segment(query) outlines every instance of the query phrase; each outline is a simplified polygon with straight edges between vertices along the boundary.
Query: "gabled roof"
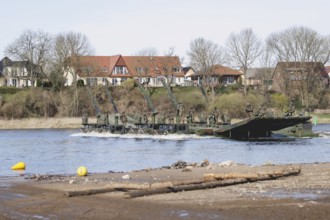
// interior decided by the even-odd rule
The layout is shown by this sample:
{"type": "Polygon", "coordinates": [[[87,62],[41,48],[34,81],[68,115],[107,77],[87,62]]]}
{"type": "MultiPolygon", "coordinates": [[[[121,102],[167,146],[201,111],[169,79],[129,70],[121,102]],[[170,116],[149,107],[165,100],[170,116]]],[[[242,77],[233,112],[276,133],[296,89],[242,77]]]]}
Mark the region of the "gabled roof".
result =
{"type": "MultiPolygon", "coordinates": [[[[32,67],[36,72],[41,72],[41,68],[34,64],[28,61],[13,61],[9,58],[8,57],[4,57],[0,62],[0,74],[2,74],[5,67],[10,67],[23,68],[32,67]]],[[[41,73],[37,73],[39,74],[41,73]]]]}
{"type": "Polygon", "coordinates": [[[83,56],[75,57],[74,61],[76,66],[81,67],[87,67],[91,68],[91,72],[87,73],[83,71],[79,71],[78,74],[81,76],[94,76],[96,75],[102,77],[107,77],[111,75],[111,73],[115,66],[121,56],[120,55],[116,55],[114,56],[83,56]],[[107,71],[102,71],[103,68],[106,68],[107,71]]]}
{"type": "Polygon", "coordinates": [[[151,56],[153,57],[145,56],[123,56],[123,59],[126,64],[129,71],[133,76],[145,75],[153,77],[161,76],[164,75],[169,74],[177,76],[182,76],[184,75],[179,58],[176,56],[151,56]],[[144,73],[140,71],[138,71],[138,68],[145,68],[144,73]]]}
{"type": "Polygon", "coordinates": [[[284,70],[287,72],[291,70],[302,69],[312,69],[315,71],[319,71],[321,75],[322,76],[328,78],[329,76],[325,68],[323,63],[319,62],[278,62],[275,69],[274,74],[278,71],[280,71],[284,70]]]}
{"type": "Polygon", "coordinates": [[[220,65],[214,65],[212,68],[212,74],[215,75],[227,76],[228,75],[234,75],[239,76],[244,74],[240,72],[240,71],[232,69],[231,68],[220,65]]]}
{"type": "Polygon", "coordinates": [[[184,76],[179,58],[175,56],[125,56],[117,55],[115,56],[82,56],[75,58],[78,65],[82,67],[90,67],[91,71],[87,73],[83,71],[79,71],[78,74],[81,76],[108,77],[112,77],[112,72],[115,66],[124,66],[128,69],[128,74],[116,74],[115,77],[141,76],[154,77],[160,76],[164,75],[169,74],[177,76],[184,76]],[[108,70],[107,72],[101,71],[102,68],[106,68],[108,70]]]}
{"type": "Polygon", "coordinates": [[[185,67],[184,66],[183,71],[186,77],[197,76],[197,74],[195,70],[193,69],[195,68],[189,67],[185,67]]]}

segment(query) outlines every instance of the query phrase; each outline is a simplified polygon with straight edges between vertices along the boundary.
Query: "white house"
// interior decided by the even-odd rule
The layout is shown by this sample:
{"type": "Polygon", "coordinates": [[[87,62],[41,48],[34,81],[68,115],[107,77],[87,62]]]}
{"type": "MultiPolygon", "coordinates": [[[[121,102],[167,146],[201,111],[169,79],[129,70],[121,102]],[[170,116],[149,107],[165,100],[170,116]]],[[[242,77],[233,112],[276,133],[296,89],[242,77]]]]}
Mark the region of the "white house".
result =
{"type": "Polygon", "coordinates": [[[66,85],[69,86],[75,81],[80,79],[83,80],[85,85],[100,85],[109,83],[111,85],[121,85],[121,83],[129,78],[137,79],[142,83],[153,87],[162,86],[161,79],[165,77],[167,82],[171,82],[171,86],[176,85],[185,86],[185,75],[182,67],[179,58],[175,56],[125,56],[117,55],[115,56],[83,56],[77,57],[72,60],[71,68],[65,73],[66,85]]]}

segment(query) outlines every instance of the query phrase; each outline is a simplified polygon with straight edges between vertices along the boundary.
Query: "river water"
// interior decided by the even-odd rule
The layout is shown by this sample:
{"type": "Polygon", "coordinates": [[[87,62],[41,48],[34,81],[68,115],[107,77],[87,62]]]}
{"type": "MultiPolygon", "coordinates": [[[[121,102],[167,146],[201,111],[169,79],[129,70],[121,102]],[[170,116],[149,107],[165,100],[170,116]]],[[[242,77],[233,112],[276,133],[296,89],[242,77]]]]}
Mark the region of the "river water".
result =
{"type": "Polygon", "coordinates": [[[21,174],[9,168],[20,161],[26,162],[27,167],[24,173],[29,174],[73,174],[79,166],[86,166],[91,173],[115,171],[129,171],[147,168],[153,168],[170,165],[179,160],[190,162],[201,162],[205,159],[214,162],[223,162],[229,160],[250,165],[260,165],[268,163],[278,164],[299,163],[330,162],[330,124],[315,125],[313,130],[322,136],[315,138],[308,138],[294,139],[290,141],[264,141],[260,142],[254,141],[246,142],[210,137],[200,137],[193,135],[142,136],[138,135],[133,136],[129,135],[124,136],[98,133],[82,134],[79,130],[71,129],[9,130],[0,130],[0,176],[13,176],[21,174]]]}

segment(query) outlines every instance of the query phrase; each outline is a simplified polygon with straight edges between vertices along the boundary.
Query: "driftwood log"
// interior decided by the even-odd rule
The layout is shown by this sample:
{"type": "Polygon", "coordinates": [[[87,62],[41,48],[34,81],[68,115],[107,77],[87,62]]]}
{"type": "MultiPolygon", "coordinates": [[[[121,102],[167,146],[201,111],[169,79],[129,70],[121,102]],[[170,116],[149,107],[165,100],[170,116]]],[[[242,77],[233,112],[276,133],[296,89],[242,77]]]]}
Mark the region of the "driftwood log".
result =
{"type": "Polygon", "coordinates": [[[136,190],[125,193],[124,197],[127,198],[131,198],[142,197],[142,196],[158,194],[176,192],[185,191],[198,190],[212,188],[231,185],[244,183],[249,182],[245,179],[233,179],[229,180],[216,181],[208,182],[204,182],[195,184],[183,185],[176,186],[163,188],[157,188],[145,190],[136,190]]]}
{"type": "Polygon", "coordinates": [[[94,189],[76,190],[72,191],[68,191],[64,192],[64,195],[68,196],[68,197],[83,196],[98,194],[102,193],[106,193],[116,191],[121,191],[136,190],[149,189],[151,185],[147,184],[127,183],[112,183],[114,184],[110,184],[102,188],[94,189]]]}
{"type": "Polygon", "coordinates": [[[110,192],[117,191],[121,191],[126,192],[124,196],[126,198],[132,198],[156,194],[160,194],[174,192],[197,190],[240,184],[251,182],[268,180],[275,179],[292,175],[297,175],[301,173],[301,169],[296,167],[292,167],[284,169],[266,172],[258,173],[236,173],[218,174],[216,173],[204,174],[203,178],[197,179],[174,181],[158,182],[150,184],[126,183],[115,183],[107,185],[103,188],[82,190],[67,191],[63,194],[69,197],[80,196],[84,196],[110,192]]]}
{"type": "Polygon", "coordinates": [[[156,188],[152,189],[136,190],[125,193],[124,198],[132,198],[144,196],[149,195],[165,193],[185,191],[198,190],[219,187],[246,183],[249,182],[262,181],[275,179],[292,175],[296,175],[300,174],[301,170],[300,168],[287,168],[285,169],[261,173],[252,173],[242,174],[238,173],[224,174],[205,174],[203,182],[187,184],[174,185],[171,187],[156,188]]]}

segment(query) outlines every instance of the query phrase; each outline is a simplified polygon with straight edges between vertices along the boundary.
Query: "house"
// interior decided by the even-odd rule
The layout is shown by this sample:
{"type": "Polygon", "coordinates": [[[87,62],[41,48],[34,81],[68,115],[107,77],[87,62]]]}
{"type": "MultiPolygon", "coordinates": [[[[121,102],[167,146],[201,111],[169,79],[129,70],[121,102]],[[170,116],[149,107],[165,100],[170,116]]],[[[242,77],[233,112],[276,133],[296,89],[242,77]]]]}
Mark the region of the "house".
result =
{"type": "Polygon", "coordinates": [[[173,85],[177,85],[184,86],[185,76],[179,58],[175,56],[125,56],[117,55],[115,56],[80,56],[73,59],[71,63],[71,68],[65,74],[66,81],[65,85],[70,86],[75,81],[80,79],[83,80],[85,85],[103,85],[101,84],[119,85],[129,78],[137,79],[142,83],[153,87],[162,86],[161,78],[165,78],[167,82],[173,85]]]}
{"type": "Polygon", "coordinates": [[[4,57],[0,62],[0,86],[4,86],[23,87],[36,86],[37,82],[36,81],[37,78],[41,78],[40,69],[35,65],[27,61],[13,61],[7,57],[4,57]],[[32,71],[28,71],[28,67],[32,69],[32,71]],[[32,76],[31,78],[31,74],[32,72],[32,76]]]}
{"type": "Polygon", "coordinates": [[[292,97],[300,94],[304,91],[308,93],[316,90],[316,89],[324,89],[329,87],[329,76],[324,66],[321,62],[278,62],[274,71],[272,78],[273,82],[272,89],[275,91],[282,92],[292,97]]]}
{"type": "Polygon", "coordinates": [[[247,86],[252,87],[256,89],[261,87],[264,86],[269,89],[269,88],[271,84],[272,80],[271,81],[274,72],[274,68],[268,68],[264,67],[262,68],[251,68],[247,69],[246,73],[244,77],[246,79],[244,83],[246,83],[247,86]]]}
{"type": "Polygon", "coordinates": [[[330,78],[330,66],[325,66],[325,69],[327,73],[329,78],[330,78]]]}
{"type": "Polygon", "coordinates": [[[191,67],[184,67],[183,70],[184,74],[185,84],[187,86],[193,86],[198,84],[198,75],[197,75],[195,70],[191,67]]]}
{"type": "Polygon", "coordinates": [[[203,81],[201,80],[207,81],[205,82],[209,84],[220,85],[228,85],[237,84],[241,78],[243,74],[239,71],[231,68],[220,65],[213,65],[207,73],[199,73],[198,76],[199,76],[198,83],[199,84],[203,81]]]}

